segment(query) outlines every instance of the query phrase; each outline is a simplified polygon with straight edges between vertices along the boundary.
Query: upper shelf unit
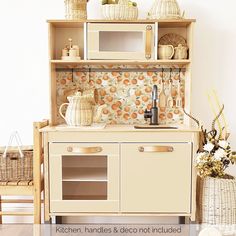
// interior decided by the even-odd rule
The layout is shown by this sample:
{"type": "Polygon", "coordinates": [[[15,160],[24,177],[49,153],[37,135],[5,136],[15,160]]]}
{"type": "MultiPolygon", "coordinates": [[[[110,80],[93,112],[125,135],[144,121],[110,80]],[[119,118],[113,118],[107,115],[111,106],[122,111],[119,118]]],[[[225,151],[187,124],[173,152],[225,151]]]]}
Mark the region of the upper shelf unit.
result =
{"type": "Polygon", "coordinates": [[[173,65],[187,65],[191,63],[192,53],[192,30],[195,19],[184,19],[182,20],[148,20],[126,21],[92,20],[83,21],[75,20],[48,20],[50,36],[50,63],[55,66],[66,66],[108,64],[150,64],[152,65],[157,64],[164,65],[168,64],[173,65]],[[161,58],[158,48],[160,39],[167,34],[177,34],[186,40],[186,44],[188,48],[188,58],[177,58],[173,59],[167,58],[161,58]],[[69,44],[68,39],[70,38],[73,40],[71,44],[79,46],[79,55],[82,60],[62,60],[62,49],[69,44]]]}
{"type": "Polygon", "coordinates": [[[171,20],[166,20],[162,19],[156,20],[150,20],[140,19],[131,21],[113,20],[102,20],[104,19],[89,20],[83,21],[85,20],[63,20],[65,19],[59,20],[61,19],[53,20],[54,19],[46,21],[51,24],[55,27],[60,28],[70,27],[71,28],[76,28],[84,24],[85,23],[124,23],[128,24],[133,23],[139,23],[143,24],[150,23],[160,23],[158,24],[162,27],[186,27],[193,23],[197,21],[195,19],[191,19],[171,20]]]}

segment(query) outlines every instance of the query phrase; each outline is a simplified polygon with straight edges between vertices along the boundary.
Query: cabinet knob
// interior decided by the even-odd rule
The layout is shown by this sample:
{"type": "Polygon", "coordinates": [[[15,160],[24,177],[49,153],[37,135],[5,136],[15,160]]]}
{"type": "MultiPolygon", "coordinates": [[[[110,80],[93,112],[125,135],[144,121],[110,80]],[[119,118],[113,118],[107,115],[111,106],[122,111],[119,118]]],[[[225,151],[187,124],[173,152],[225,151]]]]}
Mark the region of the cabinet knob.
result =
{"type": "Polygon", "coordinates": [[[141,146],[139,147],[138,148],[139,152],[173,152],[174,150],[175,149],[171,146],[144,146],[146,147],[141,146]]]}
{"type": "Polygon", "coordinates": [[[152,30],[152,26],[151,25],[147,25],[146,30],[152,30]]]}

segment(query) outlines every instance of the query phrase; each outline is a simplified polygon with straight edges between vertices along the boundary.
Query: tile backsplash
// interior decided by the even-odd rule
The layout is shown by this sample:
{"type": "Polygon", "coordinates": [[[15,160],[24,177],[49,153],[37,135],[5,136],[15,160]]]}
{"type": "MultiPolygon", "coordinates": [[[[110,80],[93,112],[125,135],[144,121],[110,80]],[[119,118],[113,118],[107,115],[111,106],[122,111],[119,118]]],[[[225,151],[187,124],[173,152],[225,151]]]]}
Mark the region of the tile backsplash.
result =
{"type": "MultiPolygon", "coordinates": [[[[103,110],[101,121],[110,124],[143,124],[147,122],[144,119],[144,112],[146,108],[150,110],[152,102],[151,98],[153,85],[158,85],[158,93],[160,94],[162,87],[162,82],[164,79],[164,91],[168,97],[170,93],[174,100],[174,107],[159,108],[159,122],[162,124],[179,124],[183,123],[183,117],[184,117],[182,109],[175,106],[175,99],[178,94],[178,85],[180,80],[180,95],[184,105],[185,95],[185,73],[183,69],[180,73],[178,68],[172,68],[172,73],[166,66],[163,73],[161,67],[153,67],[121,66],[117,67],[105,66],[100,66],[91,68],[81,67],[73,71],[69,69],[59,69],[56,74],[57,82],[57,102],[58,110],[62,103],[66,102],[65,93],[72,88],[79,88],[83,90],[91,88],[95,88],[98,90],[99,98],[98,105],[107,104],[107,108],[103,110]],[[172,89],[170,90],[170,78],[172,82],[172,89]]],[[[58,123],[64,123],[63,119],[58,114],[58,123]]]]}

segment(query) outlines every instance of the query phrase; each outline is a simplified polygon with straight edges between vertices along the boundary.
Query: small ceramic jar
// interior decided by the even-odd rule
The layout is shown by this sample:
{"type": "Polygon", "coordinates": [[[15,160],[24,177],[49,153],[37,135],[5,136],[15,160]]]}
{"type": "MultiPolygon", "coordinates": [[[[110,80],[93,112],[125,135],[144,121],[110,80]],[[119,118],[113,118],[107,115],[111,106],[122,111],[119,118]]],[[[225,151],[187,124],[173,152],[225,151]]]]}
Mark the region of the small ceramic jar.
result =
{"type": "Polygon", "coordinates": [[[186,46],[181,45],[183,44],[179,44],[178,47],[175,47],[174,59],[182,60],[183,59],[187,59],[188,55],[188,47],[186,46]]]}

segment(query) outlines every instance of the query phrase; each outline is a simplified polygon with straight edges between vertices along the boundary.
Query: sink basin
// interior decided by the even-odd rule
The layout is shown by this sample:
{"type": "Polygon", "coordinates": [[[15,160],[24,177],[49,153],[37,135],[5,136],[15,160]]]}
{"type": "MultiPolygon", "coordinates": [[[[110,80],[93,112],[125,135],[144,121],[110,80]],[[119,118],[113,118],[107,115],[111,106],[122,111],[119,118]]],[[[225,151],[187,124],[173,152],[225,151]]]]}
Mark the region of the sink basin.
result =
{"type": "Polygon", "coordinates": [[[168,126],[154,125],[135,125],[134,128],[137,129],[178,129],[178,127],[172,126],[168,126]]]}

